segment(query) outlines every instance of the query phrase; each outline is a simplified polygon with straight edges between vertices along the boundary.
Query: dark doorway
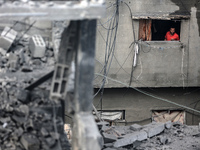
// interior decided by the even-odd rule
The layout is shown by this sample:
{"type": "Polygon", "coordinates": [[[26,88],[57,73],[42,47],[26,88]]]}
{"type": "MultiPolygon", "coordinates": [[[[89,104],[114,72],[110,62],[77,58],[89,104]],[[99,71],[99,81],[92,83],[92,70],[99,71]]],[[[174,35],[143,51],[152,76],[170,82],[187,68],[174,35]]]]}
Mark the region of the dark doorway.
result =
{"type": "Polygon", "coordinates": [[[152,32],[152,41],[163,41],[165,38],[166,33],[170,30],[171,27],[174,27],[176,31],[176,32],[179,36],[180,38],[180,20],[152,20],[152,24],[151,28],[152,32]]]}

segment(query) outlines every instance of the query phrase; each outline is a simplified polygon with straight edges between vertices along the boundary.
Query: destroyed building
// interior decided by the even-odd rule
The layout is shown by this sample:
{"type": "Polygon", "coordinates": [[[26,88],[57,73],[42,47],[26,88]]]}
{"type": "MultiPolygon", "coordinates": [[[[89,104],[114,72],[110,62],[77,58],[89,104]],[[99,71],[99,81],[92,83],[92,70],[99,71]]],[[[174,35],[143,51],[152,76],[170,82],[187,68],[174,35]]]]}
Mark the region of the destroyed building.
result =
{"type": "Polygon", "coordinates": [[[200,148],[199,143],[200,132],[199,127],[199,100],[199,63],[198,58],[200,54],[199,49],[200,32],[199,23],[199,1],[195,0],[188,1],[184,0],[154,0],[150,1],[142,0],[120,0],[92,1],[84,0],[71,2],[59,1],[55,2],[49,1],[36,1],[22,0],[20,1],[0,1],[0,82],[1,89],[0,110],[0,150],[67,150],[71,149],[92,150],[128,150],[135,149],[139,150],[172,149],[184,149],[196,150],[200,148]],[[180,41],[164,41],[165,34],[168,30],[173,26],[180,37],[180,41]],[[107,7],[104,15],[104,3],[107,7]],[[96,18],[104,17],[96,22],[96,18]]]}
{"type": "Polygon", "coordinates": [[[199,14],[199,1],[193,0],[189,1],[181,0],[154,0],[150,1],[142,0],[136,0],[130,1],[126,0],[120,1],[119,6],[117,6],[115,1],[108,1],[105,2],[107,6],[106,13],[106,17],[98,21],[97,30],[96,66],[94,83],[95,91],[94,103],[98,110],[103,112],[102,116],[117,124],[130,124],[135,123],[144,124],[160,120],[165,121],[171,118],[173,120],[179,120],[188,125],[198,125],[199,123],[199,77],[199,57],[200,53],[199,48],[200,33],[199,14]],[[169,31],[170,27],[174,27],[177,33],[180,37],[180,41],[164,41],[166,32],[169,31]],[[153,116],[165,114],[168,119],[162,120],[163,116],[159,118],[153,116]],[[113,121],[113,118],[117,119],[117,121],[113,121]],[[178,118],[174,118],[177,114],[178,118]],[[109,115],[113,117],[108,118],[109,115]],[[110,77],[105,78],[104,76],[110,77]]]}

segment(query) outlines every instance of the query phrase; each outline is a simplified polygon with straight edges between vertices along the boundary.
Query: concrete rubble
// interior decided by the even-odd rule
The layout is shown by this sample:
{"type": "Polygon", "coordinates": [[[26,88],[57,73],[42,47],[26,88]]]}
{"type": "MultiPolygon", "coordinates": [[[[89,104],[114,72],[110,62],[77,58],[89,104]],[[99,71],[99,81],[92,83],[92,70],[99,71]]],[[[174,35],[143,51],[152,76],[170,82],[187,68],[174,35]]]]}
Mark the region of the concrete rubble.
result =
{"type": "Polygon", "coordinates": [[[180,150],[178,149],[185,150],[196,150],[199,148],[200,142],[200,134],[199,127],[197,126],[190,126],[184,125],[178,122],[170,122],[162,123],[152,122],[152,123],[145,125],[142,126],[137,124],[134,124],[130,126],[111,126],[104,124],[100,126],[99,124],[99,129],[104,139],[104,150],[134,150],[132,149],[139,150],[180,150]]]}
{"type": "MultiPolygon", "coordinates": [[[[67,136],[64,132],[64,124],[61,118],[60,112],[61,104],[52,101],[47,98],[49,93],[40,89],[35,90],[31,92],[28,92],[24,90],[18,90],[21,89],[17,86],[13,87],[13,84],[12,87],[6,86],[0,92],[1,96],[0,105],[0,149],[3,150],[40,150],[60,150],[69,149],[69,144],[67,140],[67,136]],[[20,98],[19,95],[23,95],[20,98]],[[52,110],[55,109],[55,112],[52,110]]],[[[5,84],[8,85],[9,83],[5,84]]]]}
{"type": "Polygon", "coordinates": [[[50,41],[46,40],[40,35],[30,35],[19,33],[13,30],[13,29],[9,27],[5,27],[1,34],[0,39],[0,74],[4,73],[15,72],[29,72],[36,71],[40,69],[45,67],[46,68],[50,66],[53,67],[55,63],[54,53],[53,49],[53,45],[50,41]]]}
{"type": "Polygon", "coordinates": [[[70,145],[67,139],[67,136],[64,131],[64,126],[61,103],[50,100],[49,95],[51,81],[47,81],[35,89],[30,91],[26,89],[29,85],[46,74],[53,70],[55,62],[53,47],[53,44],[49,41],[45,39],[40,35],[32,35],[24,34],[15,31],[9,27],[5,27],[1,34],[0,47],[0,119],[0,150],[70,150],[70,145]]]}

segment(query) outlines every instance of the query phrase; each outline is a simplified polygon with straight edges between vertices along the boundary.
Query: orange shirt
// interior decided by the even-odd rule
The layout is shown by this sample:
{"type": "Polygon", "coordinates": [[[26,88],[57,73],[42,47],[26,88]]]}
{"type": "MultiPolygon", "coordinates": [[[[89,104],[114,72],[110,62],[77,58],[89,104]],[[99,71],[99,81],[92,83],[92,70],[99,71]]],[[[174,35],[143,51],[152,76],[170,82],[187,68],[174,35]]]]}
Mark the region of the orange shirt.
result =
{"type": "Polygon", "coordinates": [[[178,40],[179,42],[180,38],[179,40],[179,35],[175,33],[172,35],[171,36],[170,31],[168,31],[165,36],[165,38],[167,41],[171,41],[173,39],[174,40],[178,40]]]}

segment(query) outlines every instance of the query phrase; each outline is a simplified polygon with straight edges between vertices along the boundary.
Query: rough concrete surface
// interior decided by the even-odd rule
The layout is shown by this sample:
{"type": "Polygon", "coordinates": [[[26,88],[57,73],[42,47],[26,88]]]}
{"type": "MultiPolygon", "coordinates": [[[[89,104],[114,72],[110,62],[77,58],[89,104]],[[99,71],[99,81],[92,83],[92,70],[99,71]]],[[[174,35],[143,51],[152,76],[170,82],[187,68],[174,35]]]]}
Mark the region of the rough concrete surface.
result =
{"type": "MultiPolygon", "coordinates": [[[[158,132],[153,136],[151,137],[143,136],[143,139],[139,140],[137,139],[137,135],[144,135],[143,132],[145,132],[145,128],[150,128],[151,126],[154,130],[155,128],[155,124],[159,128],[160,123],[154,123],[153,122],[154,126],[152,126],[152,123],[144,126],[139,130],[141,131],[134,131],[130,130],[127,126],[111,126],[109,130],[101,131],[102,133],[107,132],[105,133],[110,134],[113,136],[115,135],[117,139],[116,141],[112,142],[114,144],[104,144],[104,148],[105,150],[110,149],[114,149],[118,150],[122,149],[127,150],[196,150],[200,149],[200,134],[199,127],[197,126],[190,126],[184,125],[178,122],[173,122],[175,123],[171,123],[171,127],[169,129],[168,127],[159,132],[158,132]],[[123,130],[123,135],[117,134],[115,133],[121,133],[119,132],[123,130]]],[[[169,125],[169,121],[167,123],[163,125],[169,125]]]]}

